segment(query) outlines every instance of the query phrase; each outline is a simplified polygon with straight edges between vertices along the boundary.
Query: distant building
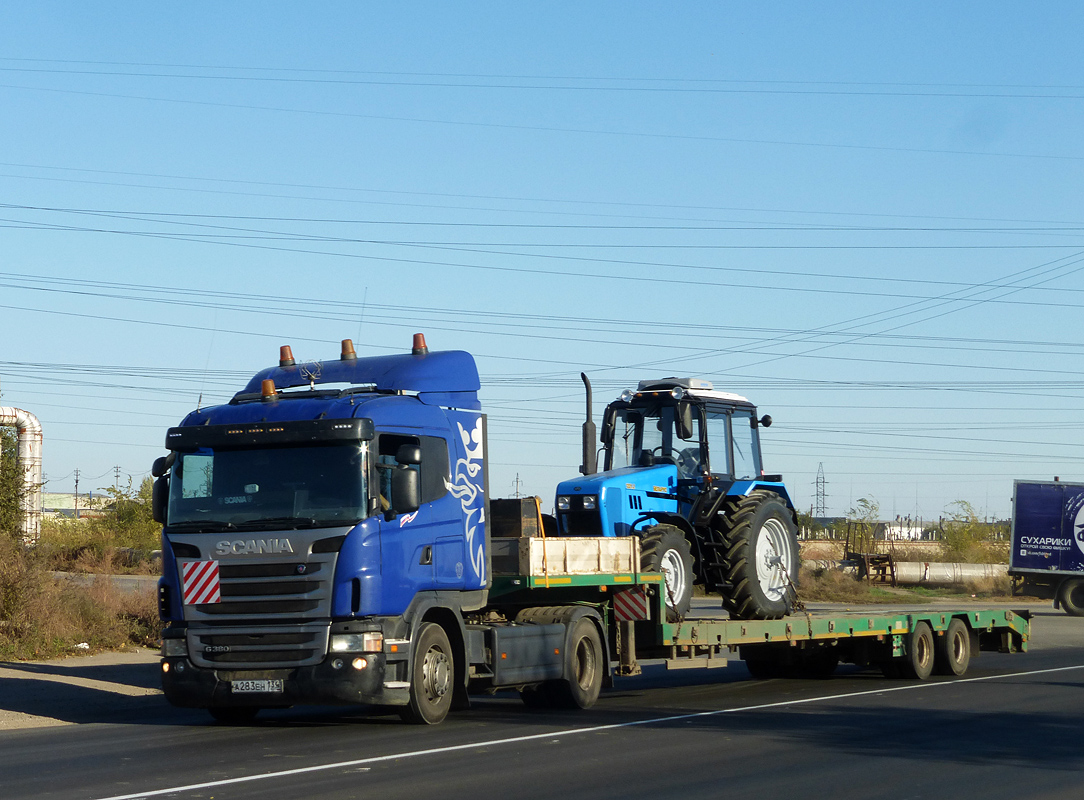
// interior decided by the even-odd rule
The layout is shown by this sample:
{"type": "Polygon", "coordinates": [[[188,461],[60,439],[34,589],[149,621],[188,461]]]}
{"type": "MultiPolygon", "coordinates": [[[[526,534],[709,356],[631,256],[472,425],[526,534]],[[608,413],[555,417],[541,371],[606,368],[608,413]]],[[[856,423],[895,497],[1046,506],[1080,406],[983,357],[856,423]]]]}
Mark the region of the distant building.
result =
{"type": "Polygon", "coordinates": [[[43,516],[47,518],[56,518],[60,517],[77,518],[101,517],[105,514],[103,506],[107,497],[103,495],[95,496],[93,492],[81,493],[78,496],[74,493],[43,492],[43,516]]]}

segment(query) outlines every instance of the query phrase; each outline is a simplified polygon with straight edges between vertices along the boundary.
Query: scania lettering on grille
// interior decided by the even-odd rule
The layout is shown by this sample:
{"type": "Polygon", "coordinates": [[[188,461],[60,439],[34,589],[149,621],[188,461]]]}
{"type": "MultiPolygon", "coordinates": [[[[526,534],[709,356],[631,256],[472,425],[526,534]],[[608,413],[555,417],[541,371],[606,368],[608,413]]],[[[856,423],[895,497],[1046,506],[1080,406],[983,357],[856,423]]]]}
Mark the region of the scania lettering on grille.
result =
{"type": "Polygon", "coordinates": [[[278,554],[289,553],[291,554],[295,552],[289,539],[271,538],[273,539],[253,539],[247,540],[221,541],[217,543],[215,551],[217,555],[278,554]]]}

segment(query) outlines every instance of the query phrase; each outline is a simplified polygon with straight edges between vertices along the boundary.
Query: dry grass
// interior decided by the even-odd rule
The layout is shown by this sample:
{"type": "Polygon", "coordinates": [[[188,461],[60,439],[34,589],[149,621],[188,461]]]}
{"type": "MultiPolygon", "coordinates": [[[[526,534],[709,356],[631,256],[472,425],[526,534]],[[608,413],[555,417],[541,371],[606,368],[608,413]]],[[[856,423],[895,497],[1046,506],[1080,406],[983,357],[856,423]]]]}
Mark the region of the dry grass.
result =
{"type": "Polygon", "coordinates": [[[49,658],[88,650],[75,647],[86,643],[90,652],[120,648],[134,644],[154,646],[161,635],[154,592],[121,592],[108,577],[99,578],[87,585],[54,576],[41,554],[25,550],[10,537],[0,535],[0,659],[12,660],[49,658]]]}
{"type": "Polygon", "coordinates": [[[117,525],[109,518],[92,519],[43,519],[41,537],[37,547],[52,570],[93,574],[159,574],[160,562],[152,555],[160,546],[160,528],[132,530],[117,525]]]}

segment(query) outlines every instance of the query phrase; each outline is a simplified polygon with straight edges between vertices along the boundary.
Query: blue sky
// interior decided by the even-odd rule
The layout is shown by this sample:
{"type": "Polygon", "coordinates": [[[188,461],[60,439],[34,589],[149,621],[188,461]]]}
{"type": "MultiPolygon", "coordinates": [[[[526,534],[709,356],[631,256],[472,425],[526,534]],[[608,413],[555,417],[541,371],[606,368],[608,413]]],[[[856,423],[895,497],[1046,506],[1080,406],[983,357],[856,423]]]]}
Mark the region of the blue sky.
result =
{"type": "Polygon", "coordinates": [[[642,378],[692,374],[750,398],[777,421],[764,435],[766,466],[783,474],[803,511],[813,505],[816,470],[823,463],[829,513],[843,513],[861,497],[875,497],[884,517],[909,514],[935,519],[960,499],[993,516],[1008,515],[1013,478],[1084,480],[1081,309],[1084,62],[1078,54],[1083,12],[1078,4],[686,4],[674,8],[640,4],[184,4],[5,4],[0,17],[0,403],[30,410],[43,421],[48,490],[110,486],[116,465],[137,481],[161,451],[164,430],[197,404],[224,401],[288,342],[300,358],[335,357],[340,338],[354,338],[360,354],[402,351],[421,330],[433,349],[467,349],[478,358],[490,420],[491,489],[499,497],[519,489],[551,501],[555,484],[580,464],[581,369],[594,379],[596,409],[642,378]]]}

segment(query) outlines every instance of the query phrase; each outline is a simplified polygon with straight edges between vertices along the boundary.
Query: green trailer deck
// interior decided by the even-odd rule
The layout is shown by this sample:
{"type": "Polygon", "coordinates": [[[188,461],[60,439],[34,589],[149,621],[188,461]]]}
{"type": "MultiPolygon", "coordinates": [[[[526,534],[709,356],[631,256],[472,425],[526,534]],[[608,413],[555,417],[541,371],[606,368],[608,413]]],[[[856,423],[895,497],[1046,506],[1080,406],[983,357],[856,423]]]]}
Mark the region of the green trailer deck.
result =
{"type": "Polygon", "coordinates": [[[612,663],[618,675],[638,674],[641,661],[663,661],[669,669],[722,667],[735,655],[745,662],[755,677],[786,675],[824,676],[840,662],[879,668],[888,676],[927,678],[933,672],[962,675],[972,657],[981,651],[1026,652],[1030,633],[1030,615],[1025,611],[986,608],[910,610],[894,612],[853,613],[799,612],[778,620],[733,620],[707,613],[668,622],[661,592],[662,580],[658,573],[628,572],[593,572],[563,573],[526,563],[520,574],[495,574],[490,591],[490,605],[510,610],[558,603],[588,605],[598,610],[606,626],[612,663]],[[628,592],[640,595],[646,612],[639,618],[625,619],[616,608],[621,594],[628,592]]]}

